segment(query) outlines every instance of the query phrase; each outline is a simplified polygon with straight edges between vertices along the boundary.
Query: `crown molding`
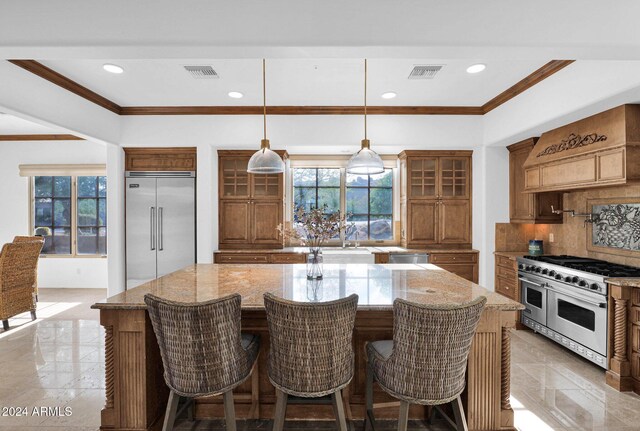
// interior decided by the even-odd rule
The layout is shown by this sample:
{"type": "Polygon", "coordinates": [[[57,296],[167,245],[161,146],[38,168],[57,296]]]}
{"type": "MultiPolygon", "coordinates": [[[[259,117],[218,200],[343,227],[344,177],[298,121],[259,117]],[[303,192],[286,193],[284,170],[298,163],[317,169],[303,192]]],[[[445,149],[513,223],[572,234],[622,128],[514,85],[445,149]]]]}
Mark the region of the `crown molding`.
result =
{"type": "MultiPolygon", "coordinates": [[[[77,95],[119,115],[263,115],[263,106],[135,106],[123,107],[34,60],[7,60],[10,62],[77,95]]],[[[576,60],[552,60],[481,106],[373,106],[367,107],[367,114],[374,115],[483,115],[503,104],[574,62],[576,60]]],[[[272,115],[361,115],[365,112],[363,106],[267,106],[267,114],[272,115]]]]}
{"type": "Polygon", "coordinates": [[[19,135],[0,135],[0,141],[58,141],[81,140],[85,139],[72,135],[68,134],[21,134],[19,135]]]}

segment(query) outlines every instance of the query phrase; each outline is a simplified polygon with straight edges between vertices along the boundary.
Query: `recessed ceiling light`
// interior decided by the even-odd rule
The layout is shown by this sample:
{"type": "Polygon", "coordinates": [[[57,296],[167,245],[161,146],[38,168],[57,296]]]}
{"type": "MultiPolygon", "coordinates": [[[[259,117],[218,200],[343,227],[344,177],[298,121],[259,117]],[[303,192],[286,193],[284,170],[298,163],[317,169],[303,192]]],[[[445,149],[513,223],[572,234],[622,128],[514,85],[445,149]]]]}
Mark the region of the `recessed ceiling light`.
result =
{"type": "Polygon", "coordinates": [[[391,99],[396,97],[398,95],[394,92],[386,92],[381,95],[381,97],[384,99],[391,99]]]}
{"type": "Polygon", "coordinates": [[[468,73],[473,74],[478,73],[484,70],[485,70],[486,66],[485,64],[480,63],[478,64],[474,64],[468,67],[466,70],[468,73]]]}
{"type": "Polygon", "coordinates": [[[108,63],[103,65],[103,69],[108,72],[116,74],[120,74],[124,72],[124,69],[117,65],[108,63]]]}
{"type": "Polygon", "coordinates": [[[243,97],[244,96],[243,93],[235,91],[232,91],[228,93],[228,96],[232,98],[239,99],[243,97]]]}

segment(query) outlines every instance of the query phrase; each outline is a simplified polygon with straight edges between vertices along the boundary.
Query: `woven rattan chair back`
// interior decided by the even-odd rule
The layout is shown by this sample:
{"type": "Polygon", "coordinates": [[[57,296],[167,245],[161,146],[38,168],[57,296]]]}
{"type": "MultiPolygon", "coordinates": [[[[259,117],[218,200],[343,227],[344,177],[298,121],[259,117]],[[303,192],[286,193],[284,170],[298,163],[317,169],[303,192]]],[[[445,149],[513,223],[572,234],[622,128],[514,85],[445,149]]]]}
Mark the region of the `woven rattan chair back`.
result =
{"type": "Polygon", "coordinates": [[[400,299],[394,300],[394,324],[393,349],[388,361],[379,363],[376,375],[383,388],[395,396],[411,403],[435,405],[446,403],[456,398],[465,388],[465,372],[472,341],[486,301],[486,297],[481,297],[471,302],[460,305],[446,305],[436,306],[416,304],[400,299]]]}
{"type": "Polygon", "coordinates": [[[167,385],[180,396],[191,397],[219,394],[225,392],[239,384],[249,376],[255,357],[251,357],[243,350],[241,342],[241,296],[237,294],[201,303],[180,303],[161,298],[148,293],[144,298],[158,342],[164,367],[164,375],[167,385]]]}
{"type": "Polygon", "coordinates": [[[44,238],[41,236],[15,236],[13,240],[13,243],[27,242],[36,241],[44,242],[44,238]]]}
{"type": "Polygon", "coordinates": [[[268,364],[269,379],[274,386],[287,394],[304,397],[318,397],[333,393],[349,384],[354,374],[354,356],[352,341],[358,298],[355,294],[343,299],[321,303],[301,303],[281,299],[267,292],[264,296],[270,339],[270,348],[268,364]]]}
{"type": "Polygon", "coordinates": [[[11,243],[4,244],[0,256],[0,290],[4,293],[17,289],[32,289],[35,282],[37,264],[42,246],[42,241],[31,241],[27,242],[11,243]]]}

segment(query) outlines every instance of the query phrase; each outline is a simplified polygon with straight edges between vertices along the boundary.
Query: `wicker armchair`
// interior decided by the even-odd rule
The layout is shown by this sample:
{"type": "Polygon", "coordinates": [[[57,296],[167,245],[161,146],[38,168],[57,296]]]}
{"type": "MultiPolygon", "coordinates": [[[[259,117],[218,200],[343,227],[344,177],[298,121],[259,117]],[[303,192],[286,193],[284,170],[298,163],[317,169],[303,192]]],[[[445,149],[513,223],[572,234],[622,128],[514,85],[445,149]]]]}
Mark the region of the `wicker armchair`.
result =
{"type": "Polygon", "coordinates": [[[365,419],[365,429],[371,428],[375,429],[375,421],[373,413],[373,383],[375,379],[383,390],[400,401],[400,413],[398,430],[406,431],[408,418],[409,403],[434,406],[442,413],[438,406],[452,402],[456,428],[465,431],[467,427],[460,396],[465,386],[465,372],[472,341],[486,301],[486,297],[481,297],[471,302],[460,305],[431,306],[411,303],[401,299],[394,300],[394,330],[393,341],[389,340],[370,342],[366,346],[368,360],[367,369],[366,396],[367,412],[365,419]]]}
{"type": "Polygon", "coordinates": [[[36,241],[18,243],[9,243],[4,245],[0,254],[0,318],[3,322],[4,331],[9,330],[9,323],[8,319],[23,312],[30,311],[32,319],[36,320],[36,307],[33,288],[38,260],[42,246],[42,242],[36,241]]]}
{"type": "Polygon", "coordinates": [[[232,390],[246,380],[251,374],[258,356],[259,346],[259,336],[241,333],[241,297],[237,294],[201,303],[181,303],[167,300],[147,293],[144,298],[158,342],[164,367],[164,378],[170,389],[170,393],[162,431],[172,430],[177,414],[177,409],[181,396],[188,399],[185,407],[191,404],[192,399],[197,397],[223,394],[226,424],[227,430],[236,431],[235,413],[232,390]]]}
{"type": "Polygon", "coordinates": [[[268,364],[268,377],[276,389],[276,408],[274,426],[274,431],[282,431],[284,424],[287,404],[290,396],[306,398],[316,398],[331,395],[339,431],[346,431],[346,422],[341,392],[350,382],[354,373],[354,356],[352,341],[358,298],[355,294],[343,299],[321,303],[301,303],[281,299],[267,292],[264,296],[270,339],[270,348],[268,364]]]}
{"type": "MultiPolygon", "coordinates": [[[[44,237],[40,236],[15,236],[12,243],[28,242],[37,241],[41,242],[44,247],[44,237]]],[[[34,288],[36,303],[38,300],[38,290],[37,277],[38,269],[36,264],[35,273],[36,271],[35,277],[34,288]]]]}

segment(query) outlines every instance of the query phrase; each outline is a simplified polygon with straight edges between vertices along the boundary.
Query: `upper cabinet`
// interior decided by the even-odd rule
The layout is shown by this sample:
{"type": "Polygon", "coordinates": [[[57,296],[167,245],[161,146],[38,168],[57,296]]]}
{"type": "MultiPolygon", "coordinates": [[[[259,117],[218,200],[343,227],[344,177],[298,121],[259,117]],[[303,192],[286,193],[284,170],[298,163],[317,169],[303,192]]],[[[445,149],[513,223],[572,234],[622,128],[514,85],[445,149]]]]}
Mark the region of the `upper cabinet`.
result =
{"type": "Polygon", "coordinates": [[[197,171],[197,151],[196,147],[125,147],[125,171],[197,171]]]}
{"type": "Polygon", "coordinates": [[[408,248],[471,248],[471,171],[472,151],[448,151],[410,150],[400,153],[400,199],[401,245],[408,248]]]}
{"type": "Polygon", "coordinates": [[[640,105],[623,105],[544,133],[536,144],[524,163],[524,190],[528,192],[563,191],[595,187],[621,185],[640,180],[640,109],[640,105]]]}
{"type": "Polygon", "coordinates": [[[507,147],[509,151],[509,197],[510,219],[511,223],[562,223],[562,214],[555,214],[551,212],[551,207],[558,209],[562,209],[563,196],[561,192],[525,193],[526,175],[523,165],[537,142],[538,138],[530,138],[520,142],[507,147]]]}
{"type": "Polygon", "coordinates": [[[249,174],[247,171],[248,162],[252,154],[242,154],[242,151],[219,151],[220,191],[220,197],[224,199],[277,199],[283,196],[283,189],[284,187],[282,174],[249,174]]]}
{"type": "MultiPolygon", "coordinates": [[[[218,150],[219,179],[219,249],[270,248],[283,248],[283,240],[276,229],[279,224],[284,223],[284,174],[248,174],[247,169],[249,160],[255,151],[231,150],[218,150]]],[[[283,151],[276,151],[284,160],[289,156],[283,151]]]]}

